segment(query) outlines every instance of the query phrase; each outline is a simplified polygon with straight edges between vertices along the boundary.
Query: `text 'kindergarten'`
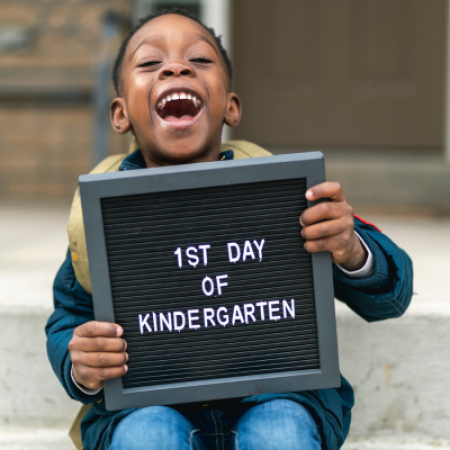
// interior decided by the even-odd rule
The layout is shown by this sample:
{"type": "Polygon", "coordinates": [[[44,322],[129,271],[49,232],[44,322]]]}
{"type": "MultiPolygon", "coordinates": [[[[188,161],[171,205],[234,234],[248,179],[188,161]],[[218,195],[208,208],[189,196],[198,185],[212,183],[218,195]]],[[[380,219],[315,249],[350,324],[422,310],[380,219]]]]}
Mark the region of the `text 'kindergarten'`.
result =
{"type": "MultiPolygon", "coordinates": [[[[186,329],[199,330],[197,329],[219,326],[233,326],[238,323],[247,325],[258,321],[277,321],[283,319],[295,319],[295,299],[249,302],[242,305],[237,304],[229,308],[222,306],[188,309],[187,311],[147,312],[138,315],[139,330],[140,334],[168,331],[176,331],[180,332],[186,329]]],[[[242,248],[237,242],[227,242],[227,250],[228,262],[235,265],[238,261],[257,260],[260,264],[263,260],[263,250],[266,239],[262,239],[259,243],[257,240],[246,240],[242,248]]],[[[210,244],[196,246],[190,246],[183,250],[180,246],[173,252],[176,256],[179,269],[186,263],[195,269],[201,262],[205,268],[208,264],[208,250],[212,248],[210,244]]],[[[205,276],[201,282],[201,288],[204,296],[222,296],[228,285],[228,274],[222,274],[214,277],[215,279],[205,276]]]]}

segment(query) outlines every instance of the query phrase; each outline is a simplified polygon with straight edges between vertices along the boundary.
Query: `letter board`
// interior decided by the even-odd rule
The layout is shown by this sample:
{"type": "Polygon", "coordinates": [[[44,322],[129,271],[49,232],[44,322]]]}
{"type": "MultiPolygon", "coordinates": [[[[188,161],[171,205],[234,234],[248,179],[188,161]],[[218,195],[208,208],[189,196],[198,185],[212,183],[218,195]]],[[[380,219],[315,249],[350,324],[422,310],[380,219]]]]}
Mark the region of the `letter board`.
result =
{"type": "Polygon", "coordinates": [[[260,393],[291,392],[340,386],[330,253],[310,254],[304,251],[299,216],[309,206],[305,196],[306,189],[325,180],[323,155],[319,152],[308,153],[81,176],[80,187],[96,320],[118,323],[124,328],[124,338],[128,343],[129,369],[125,376],[104,382],[107,410],[156,405],[164,405],[248,396],[260,393]]]}

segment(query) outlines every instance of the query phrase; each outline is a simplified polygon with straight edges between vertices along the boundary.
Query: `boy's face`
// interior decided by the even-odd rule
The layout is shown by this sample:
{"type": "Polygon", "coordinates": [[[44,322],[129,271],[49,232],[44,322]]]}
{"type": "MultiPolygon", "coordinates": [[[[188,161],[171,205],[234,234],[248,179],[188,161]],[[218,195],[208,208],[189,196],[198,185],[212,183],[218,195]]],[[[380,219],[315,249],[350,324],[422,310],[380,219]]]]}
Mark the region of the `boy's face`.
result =
{"type": "Polygon", "coordinates": [[[113,101],[111,107],[111,119],[114,129],[121,134],[133,129],[141,150],[148,166],[152,166],[214,160],[218,160],[223,122],[233,127],[239,123],[241,111],[239,98],[229,90],[229,82],[224,61],[211,35],[201,26],[191,19],[174,14],[170,14],[153,19],[136,32],[129,42],[124,59],[120,84],[120,97],[113,101]]]}

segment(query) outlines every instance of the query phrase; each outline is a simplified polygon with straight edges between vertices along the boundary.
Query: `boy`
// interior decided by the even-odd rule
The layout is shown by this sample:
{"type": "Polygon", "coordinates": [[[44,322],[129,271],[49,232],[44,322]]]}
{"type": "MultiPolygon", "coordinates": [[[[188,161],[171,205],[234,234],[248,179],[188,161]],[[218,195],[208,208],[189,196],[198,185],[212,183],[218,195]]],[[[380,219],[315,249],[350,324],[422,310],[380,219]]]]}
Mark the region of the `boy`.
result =
{"type": "MultiPolygon", "coordinates": [[[[47,325],[49,358],[58,377],[71,397],[85,404],[94,404],[82,421],[83,446],[88,450],[238,449],[242,450],[339,449],[349,430],[353,391],[343,377],[342,388],[283,394],[271,394],[199,404],[153,407],[111,412],[106,411],[102,399],[102,380],[123,376],[127,370],[126,342],[121,338],[123,331],[118,325],[93,321],[92,299],[75,275],[69,252],[54,282],[55,310],[47,325]]],[[[231,91],[231,66],[226,53],[215,33],[181,10],[174,10],[143,19],[124,42],[117,58],[114,74],[117,97],[111,104],[111,123],[118,133],[133,132],[140,148],[122,160],[119,171],[233,158],[233,152],[220,153],[223,122],[234,127],[240,122],[241,108],[239,97],[231,91]]],[[[405,311],[412,296],[412,266],[408,256],[373,226],[355,218],[338,183],[326,182],[307,190],[308,200],[328,198],[328,202],[308,208],[299,219],[308,252],[330,251],[334,264],[335,295],[368,321],[397,317],[405,311]]]]}

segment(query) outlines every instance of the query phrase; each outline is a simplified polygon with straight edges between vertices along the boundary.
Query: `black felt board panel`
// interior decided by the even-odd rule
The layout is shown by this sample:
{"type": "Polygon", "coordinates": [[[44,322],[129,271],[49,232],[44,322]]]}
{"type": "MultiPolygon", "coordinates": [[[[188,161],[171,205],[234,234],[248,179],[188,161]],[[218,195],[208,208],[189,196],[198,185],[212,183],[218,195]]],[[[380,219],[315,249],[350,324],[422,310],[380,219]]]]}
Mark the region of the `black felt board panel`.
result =
{"type": "MultiPolygon", "coordinates": [[[[303,248],[299,218],[306,207],[306,179],[244,184],[227,188],[220,187],[165,193],[102,199],[102,211],[116,322],[123,326],[130,356],[128,373],[123,377],[123,388],[148,386],[157,384],[319,368],[319,362],[311,256],[303,248]],[[203,308],[227,307],[227,315],[231,320],[235,305],[239,305],[244,317],[244,304],[274,301],[281,302],[271,307],[280,309],[272,315],[280,320],[269,320],[268,304],[256,306],[248,324],[236,320],[234,325],[221,326],[217,321],[205,328],[202,319],[203,308]],[[194,268],[185,261],[180,270],[174,250],[209,244],[206,267],[201,262],[194,268]],[[187,309],[198,309],[198,329],[173,330],[173,311],[181,311],[187,320],[187,309]],[[202,279],[207,276],[212,279],[219,274],[228,274],[222,295],[205,296],[201,288],[202,279]],[[227,242],[237,242],[242,252],[246,239],[252,245],[254,254],[231,265],[228,259],[227,242]],[[154,332],[153,311],[157,314],[157,327],[161,324],[159,313],[172,322],[172,331],[154,332]],[[140,333],[137,311],[144,315],[150,313],[149,325],[153,332],[140,333]],[[283,299],[292,308],[291,299],[295,299],[295,319],[285,311],[287,318],[283,318],[283,299]],[[260,244],[264,242],[261,263],[255,240],[260,244]],[[261,306],[265,320],[261,321],[261,306]]],[[[177,324],[184,322],[179,315],[177,324]]]]}
{"type": "Polygon", "coordinates": [[[281,392],[337,387],[340,383],[330,255],[326,252],[311,255],[304,250],[299,218],[309,204],[304,197],[306,189],[325,180],[323,155],[317,152],[255,159],[197,164],[79,177],[96,320],[118,323],[124,327],[129,356],[129,372],[123,377],[104,381],[107,410],[154,405],[164,405],[281,392]],[[236,263],[231,260],[238,248],[241,254],[236,263]]]}

